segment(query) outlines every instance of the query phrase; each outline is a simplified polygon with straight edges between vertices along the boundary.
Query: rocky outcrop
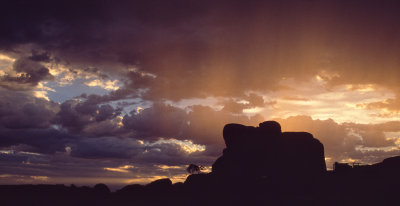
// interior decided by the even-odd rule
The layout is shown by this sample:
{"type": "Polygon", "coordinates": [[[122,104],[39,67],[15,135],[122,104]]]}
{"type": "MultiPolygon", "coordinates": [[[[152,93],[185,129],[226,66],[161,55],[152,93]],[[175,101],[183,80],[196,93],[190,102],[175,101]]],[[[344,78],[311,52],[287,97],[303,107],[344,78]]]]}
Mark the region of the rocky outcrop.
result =
{"type": "Polygon", "coordinates": [[[272,121],[267,121],[260,123],[258,127],[245,126],[240,124],[227,124],[222,131],[226,146],[221,157],[216,160],[212,167],[212,173],[221,177],[229,177],[236,178],[240,177],[255,178],[263,178],[270,177],[277,178],[300,177],[298,176],[310,177],[322,174],[326,171],[324,155],[324,146],[308,132],[286,132],[282,133],[279,123],[272,121]]]}

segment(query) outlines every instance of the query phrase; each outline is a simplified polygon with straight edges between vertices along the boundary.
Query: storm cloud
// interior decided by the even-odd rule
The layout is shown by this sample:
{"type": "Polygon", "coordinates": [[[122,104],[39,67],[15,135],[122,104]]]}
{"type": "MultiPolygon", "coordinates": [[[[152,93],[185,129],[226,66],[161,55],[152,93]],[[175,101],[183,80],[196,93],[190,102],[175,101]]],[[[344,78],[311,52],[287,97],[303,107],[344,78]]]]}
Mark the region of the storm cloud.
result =
{"type": "Polygon", "coordinates": [[[105,1],[99,1],[94,4],[87,2],[80,2],[79,7],[68,1],[62,1],[56,4],[49,1],[40,1],[33,3],[22,1],[6,1],[3,14],[9,17],[2,20],[3,29],[2,38],[2,48],[22,52],[21,45],[29,44],[44,50],[61,62],[82,67],[93,65],[102,70],[113,73],[125,73],[129,67],[155,75],[157,80],[145,85],[148,90],[144,98],[155,99],[165,98],[173,100],[211,95],[221,96],[241,96],[247,91],[270,91],[276,89],[277,82],[282,78],[292,77],[303,81],[318,74],[332,85],[350,83],[364,84],[375,83],[390,88],[397,85],[398,63],[393,55],[398,53],[398,41],[385,35],[397,36],[400,32],[395,28],[399,21],[396,2],[385,1],[377,6],[375,1],[363,1],[362,6],[355,1],[315,2],[276,2],[204,1],[200,2],[190,1],[128,1],[115,4],[105,1]],[[376,75],[376,68],[380,68],[380,74],[376,75]]]}
{"type": "Polygon", "coordinates": [[[44,80],[49,80],[53,78],[51,74],[49,73],[49,69],[39,63],[33,61],[25,58],[21,58],[14,62],[12,70],[6,73],[2,76],[0,76],[0,86],[8,89],[15,90],[28,90],[33,88],[33,87],[38,85],[38,83],[44,80]]]}

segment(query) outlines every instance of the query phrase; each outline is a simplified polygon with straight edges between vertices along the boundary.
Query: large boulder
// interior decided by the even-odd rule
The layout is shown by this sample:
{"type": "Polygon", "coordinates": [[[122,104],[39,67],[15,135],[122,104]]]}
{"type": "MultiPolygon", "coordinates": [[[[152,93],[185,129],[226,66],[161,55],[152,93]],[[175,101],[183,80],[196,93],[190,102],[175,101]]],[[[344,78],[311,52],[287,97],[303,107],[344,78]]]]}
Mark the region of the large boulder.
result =
{"type": "Polygon", "coordinates": [[[275,178],[293,176],[313,176],[324,173],[326,170],[323,145],[309,133],[303,132],[286,132],[282,133],[279,123],[272,121],[261,122],[258,127],[245,126],[240,124],[227,124],[222,131],[226,146],[222,156],[216,160],[212,167],[212,173],[220,176],[237,178],[240,177],[254,178],[265,177],[273,177],[275,178]]]}
{"type": "Polygon", "coordinates": [[[283,132],[281,142],[281,147],[280,158],[282,161],[280,165],[281,170],[289,172],[295,171],[296,173],[304,175],[314,175],[326,172],[326,167],[324,153],[324,148],[322,143],[318,140],[314,138],[312,134],[305,132],[283,132]]]}

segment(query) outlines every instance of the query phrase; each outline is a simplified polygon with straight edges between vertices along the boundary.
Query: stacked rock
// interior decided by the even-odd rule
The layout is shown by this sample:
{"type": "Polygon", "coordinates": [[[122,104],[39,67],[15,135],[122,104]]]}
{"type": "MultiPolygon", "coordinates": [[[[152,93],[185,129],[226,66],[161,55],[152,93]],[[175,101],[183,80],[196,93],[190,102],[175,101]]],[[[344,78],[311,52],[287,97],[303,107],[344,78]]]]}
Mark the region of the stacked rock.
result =
{"type": "Polygon", "coordinates": [[[324,148],[322,144],[309,133],[303,132],[281,132],[281,126],[276,121],[267,121],[259,124],[259,127],[246,126],[239,124],[226,124],[223,130],[223,135],[226,146],[221,157],[216,160],[212,167],[212,173],[218,176],[236,178],[253,177],[257,178],[261,177],[284,178],[292,176],[313,176],[321,174],[325,172],[326,168],[324,156],[324,148]]]}

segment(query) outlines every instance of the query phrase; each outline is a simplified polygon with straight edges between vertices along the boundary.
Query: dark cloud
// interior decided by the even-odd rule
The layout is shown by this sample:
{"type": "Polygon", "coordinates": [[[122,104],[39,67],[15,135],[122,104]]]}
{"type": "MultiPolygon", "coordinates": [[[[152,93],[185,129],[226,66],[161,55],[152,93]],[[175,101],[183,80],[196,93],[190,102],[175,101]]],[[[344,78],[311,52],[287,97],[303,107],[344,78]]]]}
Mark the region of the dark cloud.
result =
{"type": "Polygon", "coordinates": [[[157,137],[178,137],[182,135],[182,129],[186,126],[187,122],[187,115],[185,110],[174,107],[170,105],[166,105],[161,103],[156,103],[151,107],[145,109],[139,113],[131,112],[131,115],[125,115],[123,119],[123,123],[125,128],[134,130],[137,134],[138,137],[157,137]]]}
{"type": "Polygon", "coordinates": [[[51,122],[59,109],[59,104],[39,98],[37,98],[27,93],[19,92],[14,92],[2,89],[0,89],[0,147],[13,147],[19,149],[17,150],[44,153],[53,153],[57,151],[64,151],[64,145],[68,139],[73,139],[75,137],[67,133],[54,129],[51,122]]]}
{"type": "Polygon", "coordinates": [[[119,158],[130,159],[139,153],[144,151],[144,147],[136,140],[131,138],[102,137],[101,137],[99,138],[83,138],[74,143],[70,145],[71,151],[71,155],[76,157],[91,158],[119,158]]]}
{"type": "Polygon", "coordinates": [[[28,58],[33,61],[44,62],[50,62],[51,58],[50,54],[49,53],[45,51],[46,52],[42,52],[34,50],[32,51],[32,55],[28,58]]]}
{"type": "Polygon", "coordinates": [[[27,83],[30,83],[35,85],[42,80],[43,80],[51,78],[51,74],[50,74],[48,69],[40,64],[30,61],[26,59],[18,59],[14,64],[13,66],[15,71],[19,73],[25,73],[25,75],[21,76],[21,80],[22,80],[27,83]]]}
{"type": "Polygon", "coordinates": [[[134,91],[125,89],[117,89],[119,90],[112,91],[104,95],[100,95],[94,94],[86,95],[88,94],[84,93],[79,96],[79,98],[83,98],[88,104],[93,104],[93,105],[111,102],[112,101],[122,100],[132,98],[138,97],[137,92],[138,91],[134,91]]]}
{"type": "Polygon", "coordinates": [[[49,69],[45,67],[41,64],[31,60],[24,58],[22,58],[15,61],[13,65],[13,74],[5,74],[4,76],[0,76],[0,86],[8,89],[15,90],[28,90],[33,88],[31,87],[37,86],[40,81],[45,80],[49,80],[54,77],[49,73],[49,69]]]}
{"type": "Polygon", "coordinates": [[[43,99],[37,98],[25,93],[8,91],[0,88],[0,126],[7,128],[19,129],[20,128],[45,128],[49,127],[51,123],[50,123],[55,114],[58,110],[58,104],[43,99]]]}
{"type": "Polygon", "coordinates": [[[124,74],[127,79],[125,79],[123,87],[114,91],[110,91],[109,93],[102,95],[93,94],[89,94],[84,93],[79,96],[79,98],[83,98],[87,104],[95,105],[98,104],[106,103],[114,101],[130,99],[148,96],[148,94],[144,94],[145,90],[155,81],[155,77],[153,75],[149,74],[136,70],[132,71],[129,71],[124,74]]]}
{"type": "Polygon", "coordinates": [[[118,122],[117,120],[113,120],[122,112],[120,108],[115,109],[111,106],[107,104],[100,105],[96,104],[91,104],[91,102],[78,100],[79,99],[72,99],[66,101],[60,105],[60,110],[55,116],[53,123],[58,124],[72,132],[80,132],[84,131],[88,126],[93,128],[88,130],[94,132],[90,133],[87,133],[87,135],[94,135],[100,132],[98,131],[94,131],[93,127],[101,129],[101,131],[105,131],[104,129],[108,129],[107,131],[117,130],[116,129],[118,122]],[[93,124],[102,124],[102,129],[97,126],[93,126],[93,124]]]}
{"type": "MultiPolygon", "coordinates": [[[[13,148],[20,151],[43,153],[65,152],[67,145],[71,148],[71,155],[86,158],[133,158],[136,154],[148,149],[149,154],[141,156],[146,159],[150,158],[154,162],[158,156],[162,159],[161,153],[171,157],[171,162],[179,162],[179,158],[186,161],[189,157],[179,144],[171,142],[146,146],[140,145],[137,140],[131,139],[133,137],[154,143],[162,138],[167,140],[171,138],[181,140],[190,140],[197,144],[206,145],[206,150],[202,155],[208,158],[216,156],[220,151],[222,144],[221,129],[224,124],[229,122],[258,123],[259,119],[251,119],[243,115],[238,116],[224,111],[217,111],[209,107],[199,106],[192,106],[190,110],[182,109],[169,105],[158,103],[137,113],[133,112],[125,117],[119,117],[121,111],[107,104],[91,104],[91,102],[74,99],[66,101],[60,105],[46,100],[37,98],[25,93],[5,91],[0,92],[2,96],[1,111],[1,148],[13,148]]],[[[162,163],[161,159],[158,163],[162,163]]]]}
{"type": "Polygon", "coordinates": [[[52,154],[56,152],[65,152],[65,145],[69,142],[79,137],[54,129],[50,128],[46,129],[11,129],[0,127],[0,140],[0,147],[7,148],[11,148],[15,149],[19,151],[24,151],[37,153],[52,154]]]}
{"type": "Polygon", "coordinates": [[[80,138],[75,141],[71,141],[68,145],[71,149],[70,155],[74,157],[94,159],[123,159],[131,161],[136,164],[145,165],[161,164],[166,165],[183,165],[195,162],[201,163],[207,165],[211,165],[214,160],[215,160],[216,156],[203,151],[188,151],[180,144],[176,141],[165,139],[164,140],[151,143],[128,137],[101,137],[99,138],[80,138]]]}
{"type": "Polygon", "coordinates": [[[50,154],[57,152],[65,152],[66,146],[71,149],[70,154],[75,157],[86,158],[120,158],[124,159],[135,158],[139,161],[148,161],[161,164],[165,161],[176,164],[193,161],[210,163],[221,151],[222,147],[221,129],[224,124],[230,122],[258,123],[258,119],[253,120],[243,115],[239,116],[228,112],[217,111],[209,107],[199,106],[193,106],[188,110],[161,103],[156,104],[137,113],[133,112],[125,117],[119,117],[121,111],[107,104],[92,104],[92,102],[75,99],[69,100],[61,104],[57,104],[46,100],[37,98],[25,93],[3,90],[0,94],[2,95],[1,114],[1,148],[11,149],[22,151],[50,154]],[[206,151],[190,154],[179,144],[175,142],[168,142],[171,138],[181,140],[189,140],[206,146],[206,151]],[[146,145],[141,144],[138,139],[153,142],[146,145]],[[155,143],[163,138],[166,142],[155,143]]]}
{"type": "Polygon", "coordinates": [[[3,5],[2,20],[1,47],[9,51],[17,51],[20,45],[31,45],[38,51],[45,51],[31,57],[45,61],[48,54],[56,57],[60,62],[85,68],[91,66],[103,71],[120,74],[127,74],[126,69],[134,67],[155,75],[155,81],[148,82],[144,85],[130,84],[125,88],[135,89],[144,87],[148,89],[143,97],[152,100],[166,99],[175,100],[212,95],[234,97],[241,96],[248,91],[269,91],[277,89],[276,84],[283,78],[293,78],[303,81],[321,73],[322,67],[329,76],[320,75],[333,85],[351,83],[367,84],[371,83],[380,84],[391,88],[398,85],[397,56],[399,43],[396,39],[400,31],[397,26],[400,18],[396,9],[400,5],[393,1],[363,1],[361,7],[359,1],[317,2],[313,1],[301,2],[293,1],[285,2],[203,1],[124,1],[116,4],[106,1],[100,1],[93,3],[79,1],[79,7],[69,1],[61,1],[56,4],[44,0],[33,3],[25,1],[6,1],[3,5]],[[378,76],[376,68],[381,68],[381,72],[378,76]]]}
{"type": "Polygon", "coordinates": [[[79,102],[78,100],[69,100],[64,102],[64,103],[60,105],[60,110],[57,114],[56,118],[55,119],[55,123],[57,123],[73,131],[75,130],[80,131],[83,127],[92,122],[95,121],[91,115],[89,114],[95,114],[96,110],[96,105],[90,107],[91,110],[86,111],[82,109],[83,113],[79,111],[76,110],[75,107],[78,106],[79,102]]]}

